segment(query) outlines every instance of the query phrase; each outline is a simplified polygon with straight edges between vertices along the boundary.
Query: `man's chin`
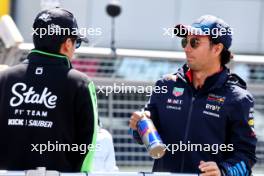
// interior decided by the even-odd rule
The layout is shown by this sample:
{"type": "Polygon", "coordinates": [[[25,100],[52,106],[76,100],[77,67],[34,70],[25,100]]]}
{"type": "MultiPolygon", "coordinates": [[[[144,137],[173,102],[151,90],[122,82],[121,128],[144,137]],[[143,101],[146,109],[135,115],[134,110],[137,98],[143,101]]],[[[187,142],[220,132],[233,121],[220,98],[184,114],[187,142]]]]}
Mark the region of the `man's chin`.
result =
{"type": "Polygon", "coordinates": [[[187,64],[190,69],[191,69],[195,68],[194,64],[190,62],[187,61],[187,64]]]}
{"type": "Polygon", "coordinates": [[[189,63],[187,62],[188,67],[192,70],[194,71],[198,71],[199,69],[195,64],[191,63],[189,63]]]}

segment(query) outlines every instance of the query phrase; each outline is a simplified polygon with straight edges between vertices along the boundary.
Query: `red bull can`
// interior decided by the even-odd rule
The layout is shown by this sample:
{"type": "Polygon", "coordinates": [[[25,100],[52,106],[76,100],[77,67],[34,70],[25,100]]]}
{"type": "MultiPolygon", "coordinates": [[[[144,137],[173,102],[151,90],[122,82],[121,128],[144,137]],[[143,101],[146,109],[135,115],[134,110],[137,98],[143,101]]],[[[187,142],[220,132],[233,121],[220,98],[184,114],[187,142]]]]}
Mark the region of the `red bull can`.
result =
{"type": "Polygon", "coordinates": [[[138,131],[143,143],[144,143],[148,152],[153,159],[157,159],[162,158],[165,153],[165,146],[162,141],[159,134],[158,134],[157,130],[154,125],[151,119],[147,118],[148,117],[144,117],[137,123],[137,127],[138,131]]]}

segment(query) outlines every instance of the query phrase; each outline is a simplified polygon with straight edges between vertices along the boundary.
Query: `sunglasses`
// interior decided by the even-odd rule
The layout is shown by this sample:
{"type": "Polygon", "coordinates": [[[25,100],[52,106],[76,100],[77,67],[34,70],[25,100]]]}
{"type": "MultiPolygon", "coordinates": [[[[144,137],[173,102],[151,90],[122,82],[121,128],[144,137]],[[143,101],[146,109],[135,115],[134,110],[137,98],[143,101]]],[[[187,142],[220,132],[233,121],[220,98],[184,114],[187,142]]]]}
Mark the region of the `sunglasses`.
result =
{"type": "Polygon", "coordinates": [[[78,37],[76,40],[76,44],[75,47],[76,49],[80,47],[82,42],[81,38],[78,37]]]}
{"type": "MultiPolygon", "coordinates": [[[[190,46],[194,49],[198,47],[200,44],[200,40],[197,38],[192,38],[188,41],[190,42],[190,46]]],[[[182,48],[185,48],[187,46],[188,42],[187,38],[183,38],[181,42],[182,48]]]]}

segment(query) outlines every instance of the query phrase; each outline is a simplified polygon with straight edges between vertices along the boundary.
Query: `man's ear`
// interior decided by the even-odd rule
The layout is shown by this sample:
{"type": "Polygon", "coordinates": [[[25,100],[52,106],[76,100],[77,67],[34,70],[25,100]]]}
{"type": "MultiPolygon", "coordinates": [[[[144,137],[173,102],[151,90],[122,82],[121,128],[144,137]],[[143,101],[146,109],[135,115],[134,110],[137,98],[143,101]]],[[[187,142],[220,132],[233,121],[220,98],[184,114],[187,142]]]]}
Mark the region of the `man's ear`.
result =
{"type": "Polygon", "coordinates": [[[219,44],[214,45],[214,49],[213,50],[216,55],[220,55],[220,54],[224,48],[223,44],[221,43],[217,43],[219,44]]]}
{"type": "Polygon", "coordinates": [[[67,52],[71,49],[72,45],[72,40],[69,38],[67,38],[61,45],[61,49],[63,52],[67,52]]]}
{"type": "Polygon", "coordinates": [[[65,47],[67,48],[67,52],[69,50],[71,50],[73,43],[71,39],[69,38],[67,38],[65,42],[65,47]]]}

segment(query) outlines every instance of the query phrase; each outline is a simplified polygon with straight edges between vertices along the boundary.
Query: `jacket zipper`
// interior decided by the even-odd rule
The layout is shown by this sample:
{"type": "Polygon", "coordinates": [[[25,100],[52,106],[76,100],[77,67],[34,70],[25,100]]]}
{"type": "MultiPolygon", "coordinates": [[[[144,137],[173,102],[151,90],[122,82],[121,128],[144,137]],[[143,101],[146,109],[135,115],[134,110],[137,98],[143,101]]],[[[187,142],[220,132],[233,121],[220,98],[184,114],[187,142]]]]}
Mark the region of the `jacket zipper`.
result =
{"type": "MultiPolygon", "coordinates": [[[[187,120],[185,132],[184,141],[182,142],[186,143],[187,141],[189,130],[191,118],[193,107],[193,102],[195,101],[195,97],[192,95],[191,103],[190,106],[188,115],[187,120]]],[[[180,171],[182,174],[184,167],[185,157],[184,153],[182,153],[182,157],[180,171]]]]}

